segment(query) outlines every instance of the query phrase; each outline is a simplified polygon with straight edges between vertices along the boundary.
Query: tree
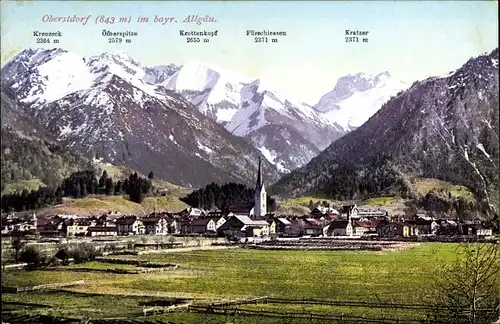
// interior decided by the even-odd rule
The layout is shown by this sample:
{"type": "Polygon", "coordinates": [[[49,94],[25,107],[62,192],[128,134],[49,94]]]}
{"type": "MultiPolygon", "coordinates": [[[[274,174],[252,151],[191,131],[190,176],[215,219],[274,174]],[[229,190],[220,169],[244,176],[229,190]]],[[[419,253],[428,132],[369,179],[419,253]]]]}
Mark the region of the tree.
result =
{"type": "Polygon", "coordinates": [[[103,188],[106,184],[107,178],[108,180],[108,175],[106,170],[104,170],[100,178],[98,183],[98,187],[103,188]]]}
{"type": "Polygon", "coordinates": [[[60,260],[62,260],[64,266],[68,264],[69,255],[68,251],[64,248],[62,248],[56,253],[55,257],[60,260]]]}
{"type": "Polygon", "coordinates": [[[308,206],[308,208],[312,211],[315,207],[315,206],[312,200],[310,200],[308,206]]]}
{"type": "Polygon", "coordinates": [[[121,181],[117,181],[117,183],[115,185],[115,194],[120,194],[122,191],[122,183],[121,181]]]}
{"type": "Polygon", "coordinates": [[[129,184],[129,192],[130,200],[136,203],[142,203],[144,197],[140,187],[137,185],[135,184],[131,186],[129,184]]]}
{"type": "Polygon", "coordinates": [[[113,188],[114,190],[112,178],[107,178],[105,184],[105,193],[106,195],[110,195],[113,194],[113,188]]]}
{"type": "Polygon", "coordinates": [[[153,171],[150,171],[149,175],[148,173],[148,179],[152,179],[150,180],[154,179],[154,176],[153,171]]]}
{"type": "Polygon", "coordinates": [[[452,324],[466,323],[473,324],[491,323],[498,318],[500,311],[500,249],[498,243],[469,243],[460,245],[457,250],[457,259],[450,266],[445,266],[440,281],[438,281],[434,295],[436,310],[431,315],[437,320],[452,324]]]}
{"type": "Polygon", "coordinates": [[[14,251],[14,258],[16,263],[19,262],[19,256],[21,251],[25,246],[25,242],[22,241],[20,236],[16,236],[12,242],[12,247],[14,251]]]}
{"type": "Polygon", "coordinates": [[[32,246],[27,246],[22,252],[20,258],[21,261],[26,263],[28,264],[28,268],[34,268],[39,267],[42,263],[42,257],[39,251],[36,247],[31,245],[32,246]]]}

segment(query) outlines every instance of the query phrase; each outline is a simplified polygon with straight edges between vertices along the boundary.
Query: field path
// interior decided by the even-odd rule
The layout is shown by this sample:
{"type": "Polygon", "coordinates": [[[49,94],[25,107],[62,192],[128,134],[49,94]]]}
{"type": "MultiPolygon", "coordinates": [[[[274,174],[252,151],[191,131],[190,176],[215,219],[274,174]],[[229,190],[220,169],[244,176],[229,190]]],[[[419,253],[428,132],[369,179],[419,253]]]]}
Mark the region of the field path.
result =
{"type": "Polygon", "coordinates": [[[202,250],[215,250],[234,249],[239,248],[239,246],[201,246],[197,247],[190,247],[176,248],[160,250],[150,250],[142,251],[138,252],[138,255],[149,254],[162,254],[169,253],[184,252],[188,252],[202,250]]]}

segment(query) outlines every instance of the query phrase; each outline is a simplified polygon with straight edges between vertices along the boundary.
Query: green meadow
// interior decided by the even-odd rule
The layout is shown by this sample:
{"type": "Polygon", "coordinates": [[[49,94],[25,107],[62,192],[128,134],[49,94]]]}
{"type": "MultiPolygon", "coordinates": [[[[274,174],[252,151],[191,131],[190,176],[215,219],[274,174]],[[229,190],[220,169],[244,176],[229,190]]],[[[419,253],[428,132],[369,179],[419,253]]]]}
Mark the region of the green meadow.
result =
{"type": "MultiPolygon", "coordinates": [[[[90,272],[71,272],[72,267],[104,269],[128,268],[133,267],[94,262],[68,267],[66,271],[37,270],[33,271],[8,271],[4,273],[3,286],[21,286],[81,280],[86,280],[84,285],[67,288],[58,292],[53,291],[3,294],[2,301],[44,304],[49,307],[21,307],[15,312],[87,318],[131,317],[142,311],[145,303],[171,297],[192,298],[194,303],[265,296],[281,298],[404,303],[419,304],[428,302],[427,297],[443,264],[454,260],[456,244],[424,243],[402,251],[388,252],[307,251],[270,251],[239,249],[204,251],[189,251],[176,253],[127,256],[134,259],[180,264],[176,270],[157,273],[138,274],[134,275],[90,272]]],[[[285,309],[292,311],[314,311],[324,313],[381,315],[381,309],[358,309],[345,307],[293,305],[285,309]]],[[[148,318],[166,319],[190,323],[204,315],[187,313],[156,315],[148,318]]],[[[254,309],[283,309],[284,305],[268,304],[247,306],[254,309]]],[[[409,312],[388,310],[384,313],[403,316],[409,312]]],[[[210,315],[214,322],[225,322],[224,316],[210,315]]],[[[275,322],[276,319],[254,319],[258,322],[275,322]]],[[[253,322],[248,318],[240,323],[253,322]]]]}

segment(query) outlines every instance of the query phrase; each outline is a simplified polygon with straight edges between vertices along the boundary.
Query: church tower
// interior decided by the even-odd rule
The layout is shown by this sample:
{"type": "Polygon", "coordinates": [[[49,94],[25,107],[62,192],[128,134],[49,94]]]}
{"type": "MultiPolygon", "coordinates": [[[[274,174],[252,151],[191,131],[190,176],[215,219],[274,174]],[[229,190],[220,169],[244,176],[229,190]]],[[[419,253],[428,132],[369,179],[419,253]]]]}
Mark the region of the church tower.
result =
{"type": "Polygon", "coordinates": [[[262,174],[261,159],[259,156],[259,159],[257,179],[255,190],[255,197],[254,216],[257,217],[266,215],[267,211],[267,195],[264,184],[262,174]]]}

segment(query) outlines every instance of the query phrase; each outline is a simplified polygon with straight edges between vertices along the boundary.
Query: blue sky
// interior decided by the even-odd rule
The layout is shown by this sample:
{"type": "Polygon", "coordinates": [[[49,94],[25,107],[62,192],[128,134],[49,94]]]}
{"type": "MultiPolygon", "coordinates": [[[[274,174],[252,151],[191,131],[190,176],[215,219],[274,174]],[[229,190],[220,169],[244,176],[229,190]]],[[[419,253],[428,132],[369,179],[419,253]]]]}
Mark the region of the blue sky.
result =
{"type": "Polygon", "coordinates": [[[339,76],[361,72],[376,74],[386,71],[408,83],[434,75],[444,74],[459,67],[470,58],[498,47],[498,9],[496,1],[279,1],[270,2],[260,1],[184,1],[157,2],[151,1],[21,1],[3,0],[1,6],[1,36],[2,64],[20,50],[29,47],[42,47],[51,48],[55,45],[38,45],[32,31],[59,31],[63,33],[59,46],[85,56],[94,55],[106,51],[124,51],[136,58],[144,65],[156,65],[172,63],[184,64],[191,60],[234,71],[250,77],[260,77],[310,103],[315,103],[321,95],[332,89],[339,76]],[[162,25],[151,23],[155,15],[176,17],[179,22],[189,15],[213,16],[218,22],[199,25],[182,23],[162,25]],[[219,35],[209,43],[188,44],[178,35],[180,30],[219,30],[219,35]],[[287,31],[287,36],[281,37],[278,43],[254,43],[252,37],[245,36],[246,29],[287,31]],[[114,31],[134,31],[139,33],[130,44],[109,44],[101,34],[103,28],[114,31]],[[57,16],[91,16],[87,25],[71,23],[42,23],[42,17],[46,14],[57,16]],[[369,30],[368,43],[345,43],[345,29],[369,30]],[[100,14],[117,17],[133,16],[130,24],[96,25],[93,20],[100,14]],[[140,24],[135,21],[139,15],[150,17],[150,23],[140,24]]]}

